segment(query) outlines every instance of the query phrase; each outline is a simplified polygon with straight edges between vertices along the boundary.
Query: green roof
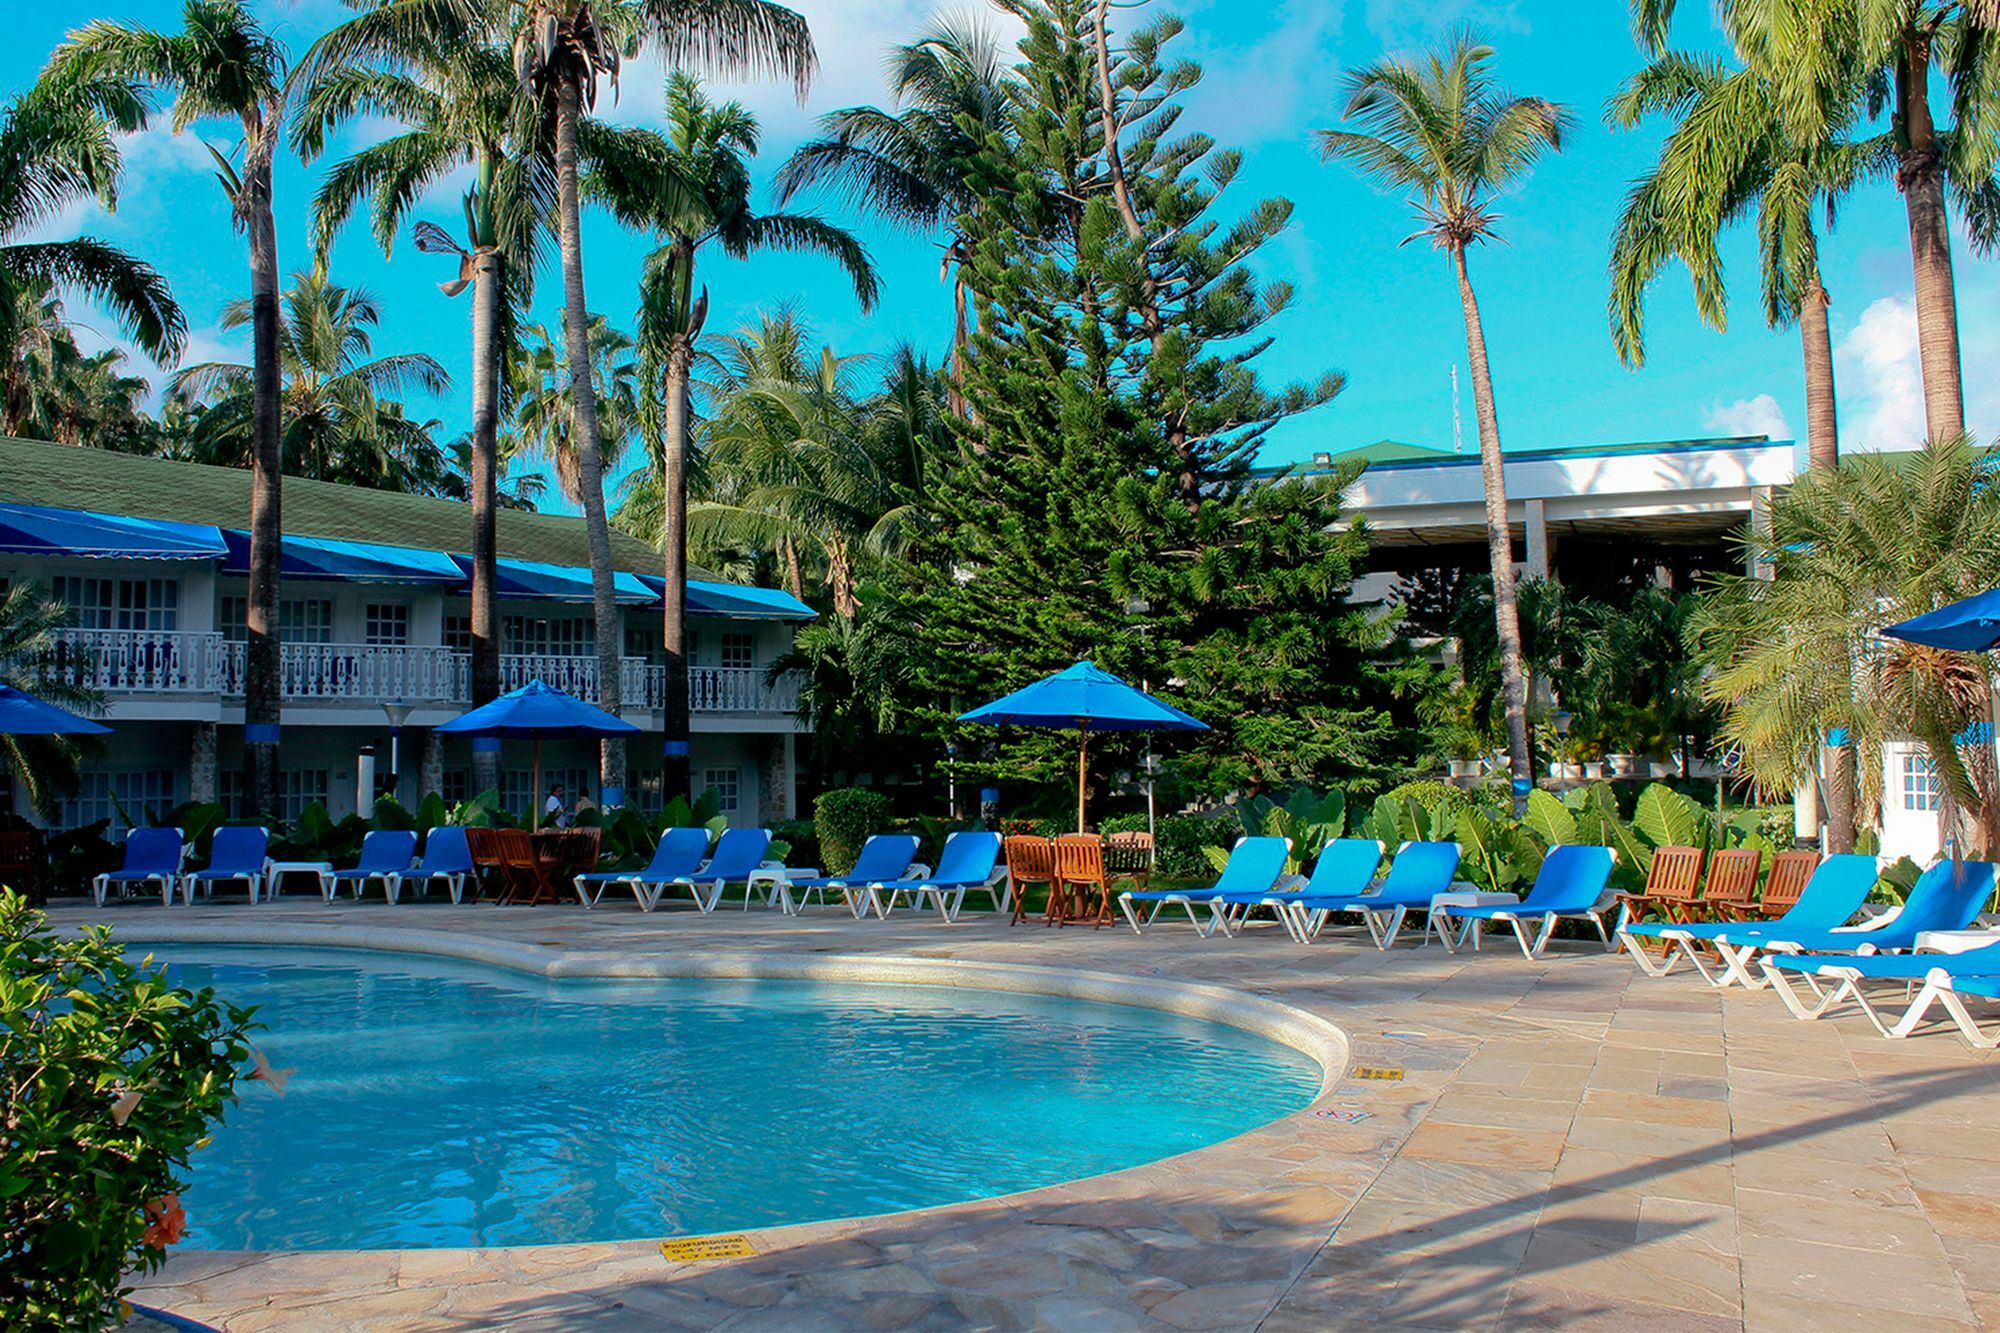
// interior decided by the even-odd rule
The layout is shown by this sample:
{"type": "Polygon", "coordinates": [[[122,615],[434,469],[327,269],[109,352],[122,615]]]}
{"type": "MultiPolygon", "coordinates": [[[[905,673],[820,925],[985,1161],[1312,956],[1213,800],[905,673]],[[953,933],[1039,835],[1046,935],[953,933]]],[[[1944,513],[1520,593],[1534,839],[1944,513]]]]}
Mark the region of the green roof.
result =
{"type": "MultiPolygon", "coordinates": [[[[244,529],[249,527],[250,473],[244,470],[0,436],[0,501],[244,529]]],[[[416,549],[468,553],[472,513],[467,503],[374,490],[289,476],[283,478],[282,521],[286,535],[366,542],[416,549]]],[[[590,565],[583,519],[502,508],[497,515],[497,547],[501,558],[574,567],[590,565]]],[[[611,535],[615,568],[634,574],[658,574],[661,557],[652,546],[615,529],[611,535]]]]}
{"type": "MultiPolygon", "coordinates": [[[[1335,450],[1319,450],[1288,463],[1258,464],[1253,470],[1260,472],[1287,472],[1300,468],[1322,467],[1353,460],[1375,465],[1460,462],[1477,465],[1479,456],[1475,445],[1460,453],[1385,439],[1370,444],[1335,450]]],[[[1778,444],[1765,435],[1705,438],[1642,442],[1584,443],[1506,449],[1504,455],[1508,462],[1567,456],[1597,457],[1778,444]]]]}

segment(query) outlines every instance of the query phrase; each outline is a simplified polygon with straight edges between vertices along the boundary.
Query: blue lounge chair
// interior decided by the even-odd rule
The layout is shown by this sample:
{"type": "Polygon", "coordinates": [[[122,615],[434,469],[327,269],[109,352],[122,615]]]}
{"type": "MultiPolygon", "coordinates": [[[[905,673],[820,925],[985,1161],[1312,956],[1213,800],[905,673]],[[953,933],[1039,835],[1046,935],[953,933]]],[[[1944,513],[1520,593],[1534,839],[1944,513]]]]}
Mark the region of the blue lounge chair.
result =
{"type": "Polygon", "coordinates": [[[1005,888],[1005,869],[998,864],[1003,842],[999,834],[985,831],[963,831],[951,834],[944,844],[936,871],[926,878],[909,878],[866,884],[861,917],[871,905],[882,920],[906,893],[914,909],[928,900],[948,923],[956,921],[967,891],[986,891],[992,898],[995,911],[1005,911],[1012,902],[1005,888]]]}
{"type": "Polygon", "coordinates": [[[1710,938],[1722,956],[1726,969],[1717,986],[1736,982],[1757,990],[1768,982],[1751,971],[1751,964],[1761,952],[1800,954],[1883,953],[1913,949],[1920,934],[1930,931],[1952,931],[1967,928],[1980,913],[1994,891],[1994,866],[1986,861],[1942,861],[1924,872],[1902,906],[1892,914],[1854,927],[1812,930],[1778,929],[1775,923],[1716,932],[1710,938]]]}
{"type": "Polygon", "coordinates": [[[1258,908],[1268,908],[1287,932],[1297,939],[1293,907],[1302,896],[1349,897],[1364,893],[1376,878],[1384,850],[1381,842],[1370,839],[1337,839],[1322,847],[1310,877],[1285,876],[1273,891],[1228,891],[1216,893],[1208,901],[1215,919],[1211,927],[1232,935],[1248,923],[1258,908]]]}
{"type": "MultiPolygon", "coordinates": [[[[2000,1032],[1987,1033],[1964,1005],[1964,997],[1973,996],[1988,1000],[2000,1000],[2000,975],[1975,976],[1958,973],[1939,965],[1929,973],[1904,1014],[1893,1023],[1885,1024],[1870,1008],[1867,1013],[1886,1037],[1899,1038],[1908,1036],[1921,1024],[1933,1006],[1942,1007],[1968,1043],[1978,1049],[1990,1050],[2000,1046],[2000,1032]]],[[[1933,963],[1949,956],[1931,955],[1933,963]]]]}
{"type": "Polygon", "coordinates": [[[648,886],[654,890],[654,903],[667,889],[684,888],[689,891],[698,909],[705,914],[712,912],[725,888],[732,883],[747,883],[762,866],[771,841],[770,831],[762,829],[728,829],[718,840],[708,861],[698,869],[648,886]]]}
{"type": "Polygon", "coordinates": [[[134,828],[126,835],[124,864],[119,870],[100,874],[92,878],[93,894],[96,905],[102,908],[108,891],[115,888],[121,897],[128,895],[134,885],[162,890],[164,902],[170,902],[172,889],[180,873],[186,849],[182,831],[177,828],[134,828]]]}
{"type": "Polygon", "coordinates": [[[1391,949],[1411,912],[1427,917],[1434,897],[1451,889],[1462,854],[1457,842],[1414,842],[1404,844],[1397,852],[1387,876],[1373,892],[1324,897],[1307,888],[1291,905],[1294,937],[1304,944],[1317,938],[1329,917],[1346,913],[1359,914],[1378,950],[1391,949]]]}
{"type": "Polygon", "coordinates": [[[1963,977],[2000,977],[2000,933],[1995,934],[1993,943],[1954,954],[1889,953],[1834,956],[1819,954],[1768,954],[1757,960],[1768,982],[1797,1018],[1815,1020],[1846,999],[1852,999],[1884,1033],[1892,1027],[1875,1012],[1866,988],[1871,983],[1893,985],[1907,995],[1912,987],[1941,970],[1955,979],[1963,977]]]}
{"type": "Polygon", "coordinates": [[[811,897],[817,893],[824,907],[828,891],[838,891],[851,912],[858,917],[863,913],[855,908],[857,890],[865,897],[866,885],[887,884],[906,879],[928,877],[928,870],[915,877],[910,875],[919,847],[919,839],[913,834],[879,834],[869,836],[858,854],[854,866],[843,875],[789,879],[775,885],[785,915],[795,915],[804,908],[811,897]]]}
{"type": "Polygon", "coordinates": [[[1119,895],[1119,907],[1137,934],[1171,903],[1182,907],[1201,936],[1206,937],[1219,928],[1220,913],[1208,905],[1216,898],[1229,893],[1250,894],[1260,898],[1273,892],[1283,875],[1292,844],[1289,838],[1264,836],[1238,838],[1216,883],[1204,889],[1124,891],[1119,895]],[[1209,920],[1205,925],[1195,911],[1197,904],[1209,909],[1209,920]],[[1134,904],[1152,905],[1143,923],[1134,904]]]}
{"type": "Polygon", "coordinates": [[[1861,854],[1843,854],[1827,857],[1816,869],[1795,904],[1779,918],[1759,924],[1733,923],[1692,924],[1630,923],[1619,930],[1620,941],[1648,975],[1665,976],[1685,957],[1711,985],[1723,985],[1733,979],[1726,965],[1719,976],[1702,956],[1701,946],[1710,945],[1721,935],[1734,932],[1819,933],[1844,925],[1858,913],[1879,880],[1879,864],[1874,857],[1861,854]],[[1649,957],[1639,941],[1648,938],[1666,941],[1669,949],[1657,963],[1649,957]]]}
{"type": "Polygon", "coordinates": [[[386,895],[388,877],[409,871],[417,849],[417,834],[409,830],[375,830],[365,835],[355,866],[322,872],[320,876],[322,892],[326,902],[332,903],[342,883],[352,884],[356,900],[361,898],[370,880],[383,880],[386,895]]]}
{"type": "Polygon", "coordinates": [[[249,903],[256,904],[267,872],[269,832],[261,827],[224,827],[216,830],[212,839],[209,865],[203,870],[184,874],[179,881],[184,903],[191,906],[195,889],[199,887],[207,897],[216,883],[241,882],[247,887],[249,903]]]}
{"type": "Polygon", "coordinates": [[[1617,948],[1603,918],[1616,901],[1607,891],[1614,858],[1609,847],[1566,845],[1552,848],[1544,860],[1530,893],[1517,904],[1477,906],[1452,902],[1432,907],[1428,922],[1451,952],[1471,940],[1476,951],[1479,931],[1487,922],[1511,925],[1526,958],[1540,959],[1561,918],[1589,919],[1609,952],[1617,948]],[[1532,942],[1528,927],[1536,921],[1540,923],[1532,942]]]}
{"type": "Polygon", "coordinates": [[[678,827],[664,831],[648,865],[642,869],[583,873],[575,877],[574,886],[585,909],[595,906],[606,889],[620,885],[629,886],[642,911],[653,911],[665,886],[697,873],[708,853],[710,836],[704,827],[678,827]]]}
{"type": "Polygon", "coordinates": [[[440,826],[430,829],[424,840],[422,860],[416,868],[403,873],[393,872],[383,877],[388,903],[395,904],[405,883],[414,885],[418,896],[426,896],[434,881],[443,880],[454,906],[461,902],[465,882],[474,873],[475,867],[465,829],[459,826],[440,826]]]}

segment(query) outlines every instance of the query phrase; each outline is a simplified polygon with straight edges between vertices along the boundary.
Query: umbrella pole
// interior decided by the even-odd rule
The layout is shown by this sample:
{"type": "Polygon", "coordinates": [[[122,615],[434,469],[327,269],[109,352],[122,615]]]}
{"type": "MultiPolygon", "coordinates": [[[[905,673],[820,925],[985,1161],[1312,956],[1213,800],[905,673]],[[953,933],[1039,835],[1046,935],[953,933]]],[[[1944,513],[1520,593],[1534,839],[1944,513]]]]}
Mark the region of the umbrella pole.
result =
{"type": "Polygon", "coordinates": [[[1081,834],[1087,832],[1085,818],[1087,729],[1080,718],[1079,724],[1078,797],[1078,823],[1077,832],[1081,834]]]}
{"type": "Polygon", "coordinates": [[[531,830],[539,830],[540,826],[542,804],[540,775],[541,771],[540,752],[540,739],[538,735],[533,741],[532,781],[531,794],[530,825],[531,830]]]}

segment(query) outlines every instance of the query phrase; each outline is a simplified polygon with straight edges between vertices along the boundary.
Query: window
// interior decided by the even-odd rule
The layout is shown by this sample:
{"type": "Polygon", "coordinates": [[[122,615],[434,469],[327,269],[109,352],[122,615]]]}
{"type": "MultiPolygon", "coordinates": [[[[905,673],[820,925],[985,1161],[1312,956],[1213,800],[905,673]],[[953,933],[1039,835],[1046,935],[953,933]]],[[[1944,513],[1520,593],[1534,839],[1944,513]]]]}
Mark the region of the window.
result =
{"type": "Polygon", "coordinates": [[[533,791],[534,773],[530,768],[503,770],[501,785],[501,797],[504,808],[517,814],[532,809],[539,811],[548,794],[551,785],[560,782],[564,787],[564,800],[573,812],[580,798],[588,796],[595,800],[596,771],[579,768],[553,768],[545,766],[541,772],[542,787],[539,793],[533,791]]]}
{"type": "Polygon", "coordinates": [[[740,791],[740,769],[704,769],[702,783],[704,796],[712,792],[717,798],[719,811],[726,814],[735,812],[739,809],[740,791]]]}
{"type": "MultiPolygon", "coordinates": [[[[279,634],[282,641],[290,643],[331,643],[333,639],[333,603],[327,599],[283,599],[279,608],[279,634]]],[[[247,639],[247,596],[228,596],[221,599],[221,630],[229,641],[241,642],[247,639]]]]}
{"type": "Polygon", "coordinates": [[[364,617],[364,644],[371,646],[401,646],[410,643],[410,609],[406,604],[392,603],[366,605],[364,617]]]}
{"type": "Polygon", "coordinates": [[[664,769],[634,767],[628,769],[626,794],[627,804],[644,813],[654,813],[660,810],[664,803],[664,769]]]}
{"type": "MultiPolygon", "coordinates": [[[[281,770],[278,776],[278,819],[285,824],[295,824],[307,807],[313,804],[325,805],[329,798],[329,769],[306,769],[302,770],[281,770]]],[[[223,769],[218,775],[218,797],[225,810],[234,818],[244,815],[243,774],[239,766],[223,769]]]]}
{"type": "Polygon", "coordinates": [[[1902,801],[1904,810],[1937,812],[1942,806],[1942,783],[1928,757],[1921,754],[1906,754],[1902,761],[1902,801]]]}
{"type": "Polygon", "coordinates": [[[444,770],[441,780],[440,796],[447,804],[457,804],[468,800],[472,794],[469,790],[470,784],[470,773],[468,769],[453,768],[444,770]]]}
{"type": "Polygon", "coordinates": [[[128,579],[66,576],[54,580],[55,597],[67,606],[73,623],[80,628],[131,631],[171,631],[177,628],[179,581],[171,579],[128,579]]]}
{"type": "Polygon", "coordinates": [[[749,669],[755,666],[754,636],[746,633],[726,633],[721,634],[720,656],[722,668],[749,669]]]}
{"type": "Polygon", "coordinates": [[[661,631],[657,628],[626,627],[624,638],[624,656],[652,662],[657,660],[661,650],[661,631]]]}
{"type": "Polygon", "coordinates": [[[504,651],[510,654],[586,657],[595,655],[594,621],[588,617],[560,617],[554,618],[514,615],[505,617],[503,628],[504,651]]]}
{"type": "Polygon", "coordinates": [[[88,769],[81,775],[79,796],[64,805],[62,823],[69,827],[79,827],[105,820],[110,822],[109,837],[120,838],[131,828],[133,820],[144,821],[151,812],[163,813],[176,804],[176,775],[170,770],[151,770],[115,772],[88,769]]]}
{"type": "Polygon", "coordinates": [[[468,614],[449,613],[444,617],[442,635],[443,646],[452,652],[470,653],[473,646],[472,617],[468,614]]]}

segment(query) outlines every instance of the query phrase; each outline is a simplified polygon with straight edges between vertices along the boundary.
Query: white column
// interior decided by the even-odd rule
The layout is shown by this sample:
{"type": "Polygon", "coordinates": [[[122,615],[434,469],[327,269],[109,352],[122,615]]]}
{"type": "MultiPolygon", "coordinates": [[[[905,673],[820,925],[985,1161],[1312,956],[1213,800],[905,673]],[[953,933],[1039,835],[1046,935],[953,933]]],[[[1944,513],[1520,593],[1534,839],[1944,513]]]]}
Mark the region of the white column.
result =
{"type": "Polygon", "coordinates": [[[1552,557],[1546,519],[1546,501],[1532,498],[1525,503],[1526,577],[1546,580],[1551,577],[1552,557]]]}
{"type": "MultiPolygon", "coordinates": [[[[1771,509],[1774,491],[1769,487],[1756,487],[1751,490],[1750,530],[1753,538],[1768,538],[1772,529],[1771,509]]],[[[1769,562],[1760,558],[1754,550],[1746,552],[1746,573],[1751,577],[1769,580],[1774,576],[1774,571],[1769,562]]]]}

